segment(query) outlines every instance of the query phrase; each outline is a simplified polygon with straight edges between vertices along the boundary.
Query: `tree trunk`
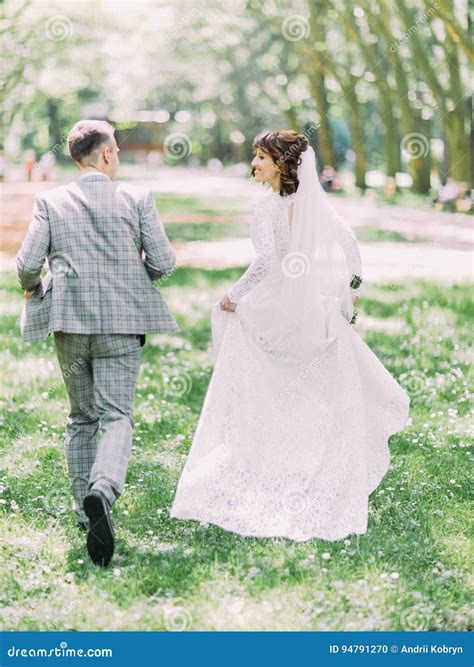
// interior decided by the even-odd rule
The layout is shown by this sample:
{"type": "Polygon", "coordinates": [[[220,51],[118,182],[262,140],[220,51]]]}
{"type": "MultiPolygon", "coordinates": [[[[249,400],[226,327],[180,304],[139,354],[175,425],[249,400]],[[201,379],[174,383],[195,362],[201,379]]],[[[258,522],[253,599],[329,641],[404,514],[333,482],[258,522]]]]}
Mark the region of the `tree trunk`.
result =
{"type": "MultiPolygon", "coordinates": [[[[316,48],[312,48],[311,69],[309,76],[312,94],[316,102],[319,115],[319,126],[317,136],[319,152],[319,162],[322,166],[328,164],[335,167],[337,160],[334,147],[332,130],[329,119],[329,104],[327,98],[323,59],[325,56],[324,52],[320,52],[316,48]]],[[[318,44],[326,44],[326,39],[325,29],[327,10],[327,4],[322,0],[314,0],[310,4],[311,39],[318,44]]]]}
{"type": "Polygon", "coordinates": [[[63,157],[62,145],[64,144],[64,137],[61,128],[58,111],[59,109],[58,103],[53,99],[49,99],[47,103],[48,130],[49,138],[49,149],[55,155],[56,159],[61,160],[63,157]]]}
{"type": "Polygon", "coordinates": [[[380,96],[382,115],[382,122],[385,128],[385,138],[386,170],[387,176],[395,178],[396,174],[401,169],[400,146],[398,124],[397,120],[393,112],[393,108],[391,100],[388,96],[383,94],[383,89],[380,96]]]}
{"type": "Polygon", "coordinates": [[[365,176],[367,169],[367,164],[365,146],[364,141],[365,137],[364,132],[364,123],[361,111],[361,106],[358,101],[352,81],[349,81],[348,86],[343,88],[348,108],[350,129],[351,133],[352,149],[355,154],[355,163],[354,167],[356,183],[357,187],[365,190],[366,186],[365,176]]]}
{"type": "MultiPolygon", "coordinates": [[[[393,50],[389,48],[385,50],[394,75],[399,96],[400,121],[402,134],[405,137],[415,132],[425,136],[423,130],[425,123],[421,116],[420,111],[411,106],[409,96],[408,78],[403,66],[402,60],[397,49],[393,50]]],[[[408,160],[408,170],[412,180],[412,187],[414,191],[425,194],[430,191],[431,154],[429,149],[426,154],[416,160],[408,160]]],[[[375,34],[383,33],[385,45],[389,44],[392,38],[390,19],[390,6],[382,0],[378,7],[378,14],[371,13],[368,3],[364,3],[371,31],[375,34]]],[[[427,132],[430,128],[430,124],[426,123],[427,132]]],[[[429,145],[430,137],[425,135],[429,145]]]]}
{"type": "Polygon", "coordinates": [[[417,119],[416,131],[425,137],[427,142],[427,151],[421,150],[420,155],[410,161],[410,173],[413,179],[412,188],[413,191],[420,194],[426,194],[430,191],[431,182],[430,178],[431,174],[430,143],[431,135],[430,120],[417,119]]]}
{"type": "Polygon", "coordinates": [[[465,182],[469,182],[470,170],[470,164],[468,146],[468,137],[465,131],[463,114],[459,112],[456,107],[453,111],[449,112],[444,116],[443,121],[447,144],[448,155],[450,170],[449,175],[457,181],[465,182]]]}
{"type": "Polygon", "coordinates": [[[319,125],[317,131],[318,157],[318,162],[322,165],[330,165],[334,167],[337,161],[334,149],[332,130],[329,120],[329,106],[326,95],[325,86],[325,76],[318,73],[312,76],[311,85],[312,93],[316,101],[319,114],[319,125]]]}

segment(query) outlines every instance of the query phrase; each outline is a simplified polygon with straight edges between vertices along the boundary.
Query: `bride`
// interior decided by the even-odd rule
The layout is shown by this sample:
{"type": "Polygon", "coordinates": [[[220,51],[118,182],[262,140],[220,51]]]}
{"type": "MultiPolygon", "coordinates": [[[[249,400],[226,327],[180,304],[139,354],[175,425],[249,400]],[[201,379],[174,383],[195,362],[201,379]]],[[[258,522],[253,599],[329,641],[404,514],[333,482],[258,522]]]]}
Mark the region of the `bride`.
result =
{"type": "Polygon", "coordinates": [[[368,522],[368,497],[386,475],[390,460],[388,437],[404,428],[409,415],[409,397],[351,325],[362,279],[359,248],[355,235],[334,210],[317,177],[315,154],[304,135],[288,130],[260,134],[254,141],[253,175],[257,181],[271,185],[271,192],[253,205],[252,237],[257,258],[211,313],[214,368],[189,456],[180,477],[170,517],[210,522],[242,536],[285,537],[299,542],[315,538],[338,540],[352,533],[366,534],[368,522]]]}

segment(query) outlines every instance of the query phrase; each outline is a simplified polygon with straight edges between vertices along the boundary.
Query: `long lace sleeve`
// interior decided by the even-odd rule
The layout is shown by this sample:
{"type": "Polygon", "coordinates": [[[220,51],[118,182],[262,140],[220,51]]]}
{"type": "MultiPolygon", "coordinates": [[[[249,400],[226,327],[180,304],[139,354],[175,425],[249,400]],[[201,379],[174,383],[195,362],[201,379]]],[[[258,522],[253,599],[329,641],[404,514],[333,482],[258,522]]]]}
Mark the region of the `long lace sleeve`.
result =
{"type": "Polygon", "coordinates": [[[274,238],[271,216],[271,209],[262,202],[255,202],[252,207],[252,215],[253,215],[251,236],[255,247],[256,254],[256,258],[237,282],[228,292],[227,295],[232,302],[237,303],[240,299],[254,288],[268,273],[277,256],[274,238]]]}
{"type": "Polygon", "coordinates": [[[362,273],[360,249],[358,241],[353,231],[339,215],[334,215],[333,219],[338,233],[338,238],[343,248],[346,258],[351,278],[352,295],[359,296],[362,290],[360,286],[362,280],[362,273]]]}

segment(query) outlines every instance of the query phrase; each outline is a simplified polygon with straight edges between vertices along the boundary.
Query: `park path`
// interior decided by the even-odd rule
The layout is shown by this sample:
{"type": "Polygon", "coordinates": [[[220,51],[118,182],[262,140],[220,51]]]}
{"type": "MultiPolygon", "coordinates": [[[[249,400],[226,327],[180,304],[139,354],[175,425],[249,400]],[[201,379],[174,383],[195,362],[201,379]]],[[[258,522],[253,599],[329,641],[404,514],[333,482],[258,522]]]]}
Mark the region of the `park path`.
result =
{"type": "MultiPolygon", "coordinates": [[[[360,244],[366,282],[399,280],[404,277],[420,277],[449,283],[471,281],[473,276],[473,217],[460,213],[449,213],[436,211],[428,207],[411,208],[379,204],[369,197],[360,198],[348,197],[332,197],[333,204],[352,228],[363,226],[379,230],[396,231],[412,242],[380,241],[360,244]]],[[[214,174],[201,169],[178,168],[161,168],[155,178],[150,178],[149,173],[134,182],[157,193],[162,193],[189,196],[230,196],[248,199],[250,208],[251,200],[264,194],[261,188],[241,176],[214,174]]],[[[58,183],[12,181],[0,184],[1,209],[0,234],[0,270],[13,270],[14,256],[18,250],[29,223],[36,193],[55,187],[58,183]]],[[[249,264],[253,257],[253,248],[249,239],[227,238],[226,239],[174,244],[179,265],[207,268],[224,268],[249,264]]],[[[206,217],[184,215],[172,212],[162,215],[163,222],[202,222],[206,217]]],[[[242,220],[242,216],[228,216],[230,222],[242,220]]],[[[227,216],[219,216],[223,223],[227,216]]],[[[251,216],[243,216],[248,222],[251,216]]]]}

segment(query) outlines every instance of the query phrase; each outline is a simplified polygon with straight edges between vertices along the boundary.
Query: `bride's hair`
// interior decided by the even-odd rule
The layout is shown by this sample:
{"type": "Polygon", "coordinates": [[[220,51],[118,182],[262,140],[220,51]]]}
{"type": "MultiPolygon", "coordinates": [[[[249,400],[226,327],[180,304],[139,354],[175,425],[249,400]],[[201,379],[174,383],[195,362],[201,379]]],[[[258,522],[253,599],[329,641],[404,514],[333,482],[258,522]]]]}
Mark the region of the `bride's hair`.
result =
{"type": "MultiPolygon", "coordinates": [[[[300,156],[308,147],[308,138],[304,135],[292,130],[281,130],[274,132],[265,132],[256,136],[253,143],[253,147],[255,151],[259,148],[270,155],[280,171],[280,195],[285,196],[293,193],[297,190],[299,183],[297,176],[297,168],[301,161],[300,156]]],[[[254,168],[252,168],[252,176],[254,176],[254,168]]]]}

